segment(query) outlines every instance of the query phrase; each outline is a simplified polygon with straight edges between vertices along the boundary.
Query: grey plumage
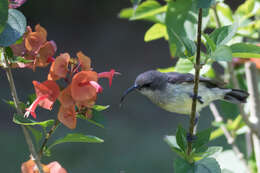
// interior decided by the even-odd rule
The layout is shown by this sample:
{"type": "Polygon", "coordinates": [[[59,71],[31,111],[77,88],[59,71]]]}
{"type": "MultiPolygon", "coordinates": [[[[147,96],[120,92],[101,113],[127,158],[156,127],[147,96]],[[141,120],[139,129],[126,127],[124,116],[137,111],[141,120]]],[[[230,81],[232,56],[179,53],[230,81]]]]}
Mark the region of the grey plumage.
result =
{"type": "MultiPolygon", "coordinates": [[[[163,73],[158,71],[152,70],[143,73],[137,76],[134,86],[127,91],[124,95],[121,100],[122,101],[128,93],[134,90],[138,91],[142,94],[146,96],[154,103],[160,107],[168,111],[183,114],[190,114],[191,108],[193,91],[194,81],[194,76],[191,74],[183,74],[175,72],[163,73]]],[[[245,103],[248,96],[248,93],[242,90],[225,88],[223,83],[217,82],[207,78],[200,77],[199,89],[198,94],[203,102],[198,102],[197,107],[197,112],[215,100],[225,100],[234,103],[245,103]]]]}

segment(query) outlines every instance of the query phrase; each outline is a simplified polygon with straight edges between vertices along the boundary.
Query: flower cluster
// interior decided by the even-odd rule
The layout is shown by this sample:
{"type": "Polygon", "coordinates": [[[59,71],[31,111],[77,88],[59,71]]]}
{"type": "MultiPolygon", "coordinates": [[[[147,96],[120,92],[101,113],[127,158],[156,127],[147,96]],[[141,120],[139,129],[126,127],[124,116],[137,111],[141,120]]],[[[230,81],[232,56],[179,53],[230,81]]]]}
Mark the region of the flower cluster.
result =
{"type": "MultiPolygon", "coordinates": [[[[52,162],[47,165],[42,164],[42,166],[44,173],[67,173],[67,172],[57,161],[53,161],[55,162],[52,162]]],[[[21,173],[38,173],[39,171],[37,165],[36,165],[34,160],[31,159],[27,161],[22,164],[21,169],[21,173]]]]}
{"type": "Polygon", "coordinates": [[[77,113],[84,113],[87,118],[91,117],[91,110],[94,105],[97,98],[97,94],[102,92],[102,87],[98,83],[98,79],[103,78],[109,78],[109,85],[111,86],[113,76],[119,73],[112,69],[111,71],[107,72],[98,73],[94,71],[91,67],[91,61],[89,57],[85,56],[82,52],[77,52],[77,58],[71,58],[69,54],[67,53],[60,54],[52,63],[50,69],[47,80],[41,83],[34,81],[33,82],[37,98],[30,107],[26,109],[25,117],[28,117],[30,113],[35,119],[36,117],[35,110],[38,105],[46,109],[51,110],[54,102],[58,99],[61,104],[59,109],[58,116],[58,120],[70,129],[74,129],[76,127],[77,117],[76,118],[77,113]],[[56,82],[56,80],[63,79],[67,82],[67,86],[60,92],[60,88],[56,82]]]}
{"type": "Polygon", "coordinates": [[[22,39],[22,43],[15,44],[10,46],[13,52],[14,56],[18,56],[22,57],[26,60],[30,62],[29,63],[25,63],[19,62],[15,64],[12,64],[12,67],[27,68],[32,68],[34,71],[36,67],[46,67],[49,63],[53,61],[53,57],[57,49],[56,45],[54,41],[47,41],[47,32],[43,27],[38,24],[38,25],[35,26],[35,30],[34,33],[29,25],[27,28],[27,30],[22,39]]]}

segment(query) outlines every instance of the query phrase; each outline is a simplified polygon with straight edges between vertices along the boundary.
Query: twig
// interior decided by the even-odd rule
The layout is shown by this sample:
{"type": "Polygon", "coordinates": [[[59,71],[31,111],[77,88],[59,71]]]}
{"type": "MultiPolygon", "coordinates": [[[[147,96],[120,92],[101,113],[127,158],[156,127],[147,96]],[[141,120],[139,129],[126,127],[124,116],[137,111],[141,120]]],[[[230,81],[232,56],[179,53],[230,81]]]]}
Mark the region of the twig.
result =
{"type": "MultiPolygon", "coordinates": [[[[247,82],[248,90],[250,94],[249,98],[250,104],[250,116],[249,121],[257,126],[259,132],[260,126],[260,109],[259,104],[260,106],[260,100],[258,91],[257,78],[256,74],[257,74],[256,66],[254,63],[250,62],[246,62],[245,66],[246,78],[247,82]]],[[[258,137],[257,137],[255,133],[253,133],[252,136],[253,143],[257,169],[258,173],[260,173],[260,141],[258,137]]]]}
{"type": "MultiPolygon", "coordinates": [[[[202,8],[199,9],[198,22],[197,39],[197,49],[196,60],[196,64],[194,65],[195,69],[195,76],[194,81],[193,96],[194,96],[192,101],[192,105],[190,119],[189,133],[192,137],[194,134],[195,120],[196,112],[196,108],[198,92],[199,78],[200,70],[201,66],[200,61],[200,56],[201,40],[201,36],[202,18],[202,8]]],[[[189,156],[192,150],[192,141],[188,141],[188,148],[187,153],[189,156]]]]}
{"type": "MultiPolygon", "coordinates": [[[[243,164],[246,169],[247,172],[245,173],[250,173],[250,168],[248,166],[243,154],[239,149],[240,148],[236,145],[235,141],[235,137],[234,139],[228,130],[225,125],[221,124],[223,125],[220,125],[220,127],[222,130],[227,140],[227,143],[231,145],[232,147],[232,149],[238,158],[243,164]]],[[[210,106],[210,109],[213,115],[216,122],[223,122],[223,119],[218,110],[215,104],[213,103],[212,103],[208,106],[210,106]]]]}
{"type": "Polygon", "coordinates": [[[43,153],[44,148],[46,145],[50,137],[56,129],[60,123],[60,121],[58,120],[56,120],[55,123],[50,130],[46,135],[41,147],[39,153],[39,157],[41,157],[43,153]]]}
{"type": "MultiPolygon", "coordinates": [[[[4,48],[1,48],[2,55],[0,56],[4,56],[5,64],[6,65],[4,69],[5,69],[6,73],[10,86],[11,92],[16,109],[18,113],[18,114],[22,115],[23,113],[19,106],[20,101],[19,101],[17,93],[14,82],[10,66],[6,57],[4,54],[4,48]]],[[[31,138],[28,131],[24,125],[21,125],[21,127],[23,131],[25,138],[26,141],[29,148],[30,153],[32,154],[35,160],[35,162],[38,168],[40,173],[44,173],[42,166],[37,154],[31,138]]]]}

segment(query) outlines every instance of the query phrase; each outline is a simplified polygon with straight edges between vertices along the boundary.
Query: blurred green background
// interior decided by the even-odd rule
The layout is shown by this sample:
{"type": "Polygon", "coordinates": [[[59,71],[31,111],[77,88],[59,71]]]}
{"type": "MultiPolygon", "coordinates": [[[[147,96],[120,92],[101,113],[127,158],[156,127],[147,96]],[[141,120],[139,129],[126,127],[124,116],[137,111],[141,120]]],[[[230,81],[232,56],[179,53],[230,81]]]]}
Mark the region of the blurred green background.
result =
{"type": "MultiPolygon", "coordinates": [[[[39,23],[48,30],[48,40],[54,40],[58,47],[57,55],[66,51],[74,58],[77,51],[82,51],[92,58],[92,65],[97,72],[107,71],[113,68],[123,74],[116,77],[110,89],[106,80],[101,81],[104,91],[98,98],[97,104],[112,105],[103,114],[105,118],[105,129],[96,127],[84,121],[78,121],[77,127],[74,132],[95,135],[106,140],[101,144],[71,143],[61,144],[53,148],[52,157],[43,159],[44,164],[57,159],[70,173],[121,173],[162,173],[173,172],[173,165],[174,155],[163,139],[166,134],[174,134],[179,123],[188,128],[188,116],[176,115],[164,111],[155,106],[144,97],[136,93],[129,95],[121,109],[118,104],[124,90],[131,86],[138,74],[147,70],[166,67],[174,64],[174,60],[170,58],[167,42],[163,40],[147,43],[143,41],[144,34],[151,24],[144,22],[128,22],[117,17],[120,9],[131,6],[130,0],[115,0],[111,1],[101,0],[28,0],[20,9],[28,19],[28,25],[34,26],[39,23]]],[[[12,116],[15,111],[1,100],[11,100],[8,83],[4,71],[0,70],[1,85],[0,90],[0,108],[1,112],[0,121],[0,158],[1,172],[11,173],[20,171],[20,164],[29,159],[29,153],[20,127],[12,122],[12,116]]],[[[33,74],[31,69],[21,69],[13,71],[19,97],[24,101],[28,94],[35,93],[31,80],[44,81],[48,73],[48,68],[44,69],[38,69],[33,74]]],[[[44,120],[57,117],[57,108],[50,112],[37,108],[38,120],[44,120]]],[[[213,119],[209,112],[206,108],[202,114],[199,125],[200,129],[208,127],[213,119]]],[[[64,136],[65,132],[73,132],[62,125],[52,139],[64,136]]],[[[225,138],[220,138],[211,143],[212,145],[225,144],[225,138]]],[[[244,1],[235,1],[239,4],[244,1]]],[[[229,4],[235,2],[230,0],[229,4]]]]}

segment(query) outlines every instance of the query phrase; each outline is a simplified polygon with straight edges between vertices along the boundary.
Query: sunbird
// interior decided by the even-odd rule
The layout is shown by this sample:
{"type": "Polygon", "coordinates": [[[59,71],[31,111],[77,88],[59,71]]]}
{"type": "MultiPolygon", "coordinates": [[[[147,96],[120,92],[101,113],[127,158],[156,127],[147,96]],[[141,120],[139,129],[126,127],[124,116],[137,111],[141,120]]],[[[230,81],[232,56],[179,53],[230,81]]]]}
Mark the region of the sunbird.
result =
{"type": "Polygon", "coordinates": [[[174,72],[162,73],[158,71],[154,70],[150,70],[145,72],[138,75],[133,86],[127,89],[123,95],[120,102],[122,103],[126,96],[133,91],[137,91],[143,95],[147,97],[155,104],[166,111],[190,115],[191,111],[192,102],[193,98],[196,97],[197,102],[196,113],[199,113],[203,108],[207,106],[212,102],[216,100],[222,100],[237,104],[240,103],[245,103],[249,94],[245,91],[237,89],[232,89],[224,87],[224,83],[217,82],[207,78],[200,77],[199,82],[198,92],[197,97],[193,95],[194,79],[194,75],[187,73],[180,73],[174,72]]]}

